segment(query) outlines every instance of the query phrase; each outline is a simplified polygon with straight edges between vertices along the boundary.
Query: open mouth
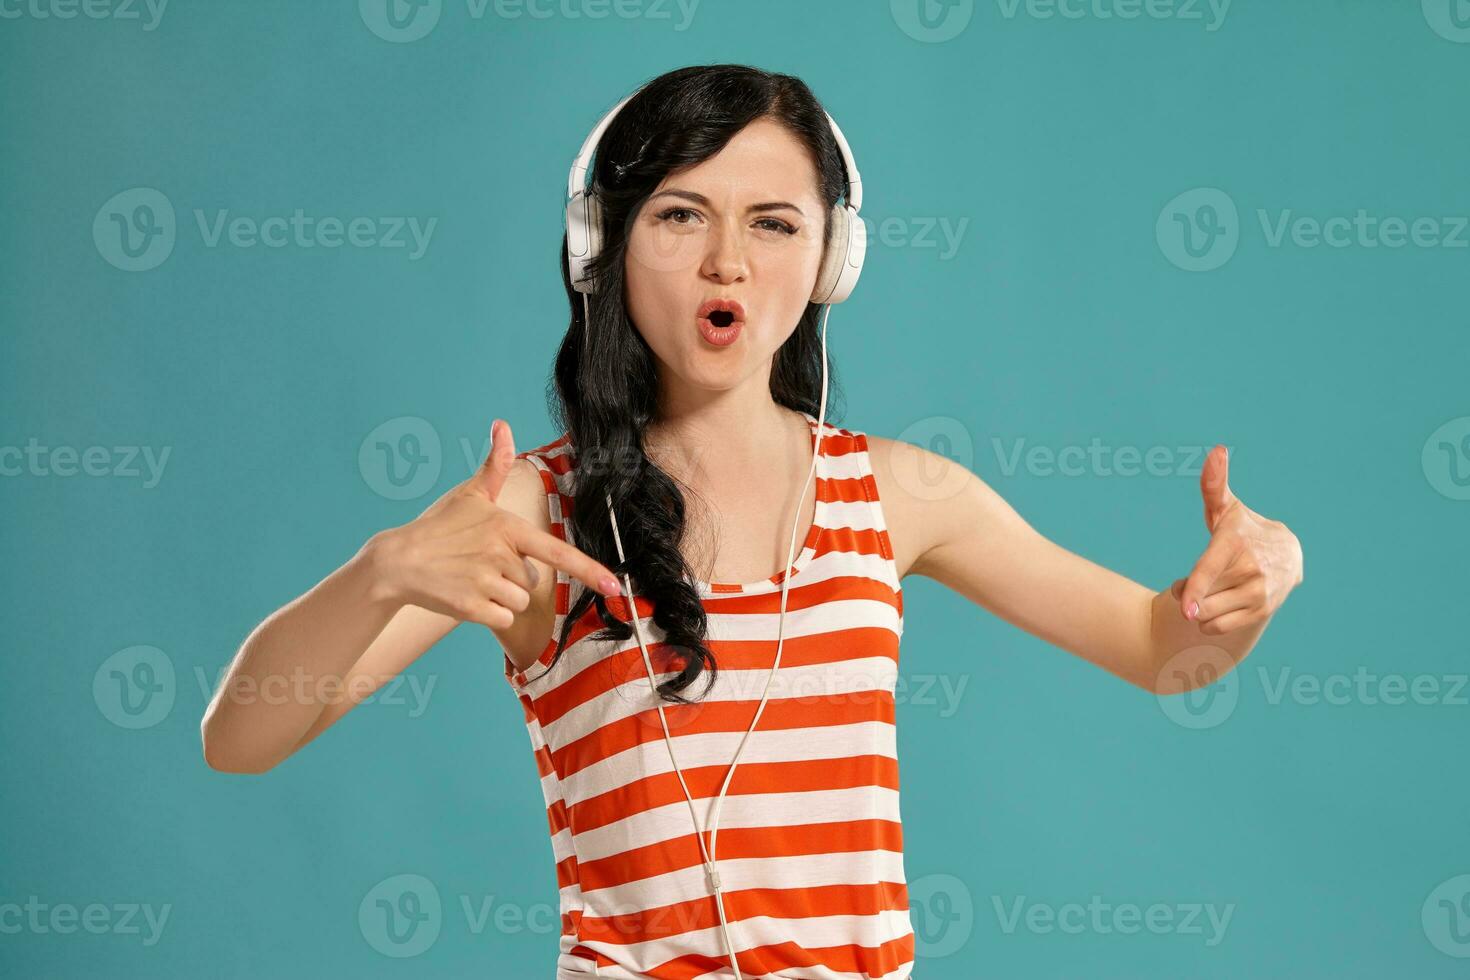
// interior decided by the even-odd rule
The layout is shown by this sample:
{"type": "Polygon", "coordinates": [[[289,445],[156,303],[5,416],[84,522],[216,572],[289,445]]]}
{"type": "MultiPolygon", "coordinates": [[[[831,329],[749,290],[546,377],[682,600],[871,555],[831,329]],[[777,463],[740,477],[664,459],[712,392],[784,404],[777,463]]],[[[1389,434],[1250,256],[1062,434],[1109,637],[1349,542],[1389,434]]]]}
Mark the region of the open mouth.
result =
{"type": "Polygon", "coordinates": [[[736,300],[725,298],[712,298],[702,303],[696,314],[696,319],[706,319],[714,326],[720,328],[727,328],[738,322],[743,322],[745,318],[745,312],[743,306],[736,300]]]}
{"type": "Polygon", "coordinates": [[[718,347],[727,347],[735,342],[739,335],[745,319],[745,311],[740,303],[732,299],[716,298],[707,300],[700,305],[696,315],[696,319],[701,335],[711,344],[718,347]]]}

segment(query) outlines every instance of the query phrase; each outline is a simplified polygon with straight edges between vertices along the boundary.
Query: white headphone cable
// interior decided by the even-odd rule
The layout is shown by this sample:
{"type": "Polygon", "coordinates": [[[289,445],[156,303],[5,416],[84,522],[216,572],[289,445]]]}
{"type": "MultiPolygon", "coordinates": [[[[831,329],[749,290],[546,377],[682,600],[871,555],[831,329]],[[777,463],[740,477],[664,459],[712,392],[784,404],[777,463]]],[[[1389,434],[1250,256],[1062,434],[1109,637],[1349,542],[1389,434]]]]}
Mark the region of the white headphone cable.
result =
{"type": "MultiPolygon", "coordinates": [[[[687,802],[708,879],[714,894],[726,951],[737,980],[744,980],[730,937],[722,895],[722,887],[714,854],[723,800],[741,755],[766,705],[770,689],[780,663],[784,642],[784,620],[791,577],[790,571],[795,555],[796,534],[802,517],[801,503],[812,480],[821,453],[828,385],[826,334],[827,320],[831,306],[824,304],[821,326],[823,376],[812,462],[798,498],[797,516],[792,526],[787,561],[784,565],[776,655],[754,717],[739,745],[715,802],[711,823],[709,848],[705,847],[703,835],[687,784],[675,757],[661,697],[658,693],[651,662],[642,632],[630,575],[624,571],[624,593],[628,600],[630,617],[643,659],[669,756],[687,802]]],[[[619,562],[625,562],[625,557],[609,491],[606,496],[619,562]]],[[[585,324],[590,322],[587,294],[583,293],[585,324]]]]}

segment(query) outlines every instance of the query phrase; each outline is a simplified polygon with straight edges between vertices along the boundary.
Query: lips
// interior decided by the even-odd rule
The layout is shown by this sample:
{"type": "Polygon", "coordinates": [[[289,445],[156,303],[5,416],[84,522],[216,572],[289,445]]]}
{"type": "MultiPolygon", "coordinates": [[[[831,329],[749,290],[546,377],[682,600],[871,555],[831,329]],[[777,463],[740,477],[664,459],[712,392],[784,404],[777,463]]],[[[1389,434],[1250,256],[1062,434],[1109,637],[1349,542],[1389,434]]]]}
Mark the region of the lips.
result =
{"type": "Polygon", "coordinates": [[[696,315],[697,323],[702,336],[714,346],[727,346],[737,339],[745,320],[745,312],[743,307],[737,300],[722,298],[714,298],[705,301],[698,309],[696,315]]]}

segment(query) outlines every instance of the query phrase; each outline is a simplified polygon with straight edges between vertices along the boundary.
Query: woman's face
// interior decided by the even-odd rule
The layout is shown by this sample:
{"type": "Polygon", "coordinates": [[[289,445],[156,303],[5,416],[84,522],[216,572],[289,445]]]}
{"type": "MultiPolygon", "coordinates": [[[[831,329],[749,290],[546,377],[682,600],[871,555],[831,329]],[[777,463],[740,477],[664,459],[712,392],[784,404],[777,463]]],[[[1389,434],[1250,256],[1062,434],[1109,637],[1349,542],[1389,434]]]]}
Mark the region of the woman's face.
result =
{"type": "Polygon", "coordinates": [[[707,390],[731,389],[758,373],[767,378],[774,354],[795,329],[809,301],[819,269],[826,216],[818,191],[817,170],[805,146],[778,122],[762,117],[742,129],[714,156],[686,170],[666,176],[632,219],[625,259],[626,299],[631,319],[659,361],[662,384],[677,380],[707,390]],[[744,321],[736,327],[715,327],[724,317],[700,325],[700,306],[714,299],[733,299],[743,307],[744,321]]]}

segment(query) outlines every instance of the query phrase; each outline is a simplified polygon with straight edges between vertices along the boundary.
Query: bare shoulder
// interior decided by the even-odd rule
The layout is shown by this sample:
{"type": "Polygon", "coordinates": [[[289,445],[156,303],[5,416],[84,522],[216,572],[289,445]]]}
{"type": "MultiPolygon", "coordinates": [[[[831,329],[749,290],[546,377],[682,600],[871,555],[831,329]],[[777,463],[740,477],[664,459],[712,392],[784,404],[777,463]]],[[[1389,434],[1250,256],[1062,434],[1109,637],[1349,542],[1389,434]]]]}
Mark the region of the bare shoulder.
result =
{"type": "Polygon", "coordinates": [[[953,523],[956,500],[973,488],[979,478],[964,466],[944,456],[914,444],[865,432],[869,455],[900,577],[920,571],[921,557],[944,540],[953,523]]]}
{"type": "Polygon", "coordinates": [[[540,468],[527,456],[518,454],[506,478],[496,502],[498,506],[510,511],[541,530],[549,532],[551,528],[550,515],[547,500],[547,490],[540,468]]]}

